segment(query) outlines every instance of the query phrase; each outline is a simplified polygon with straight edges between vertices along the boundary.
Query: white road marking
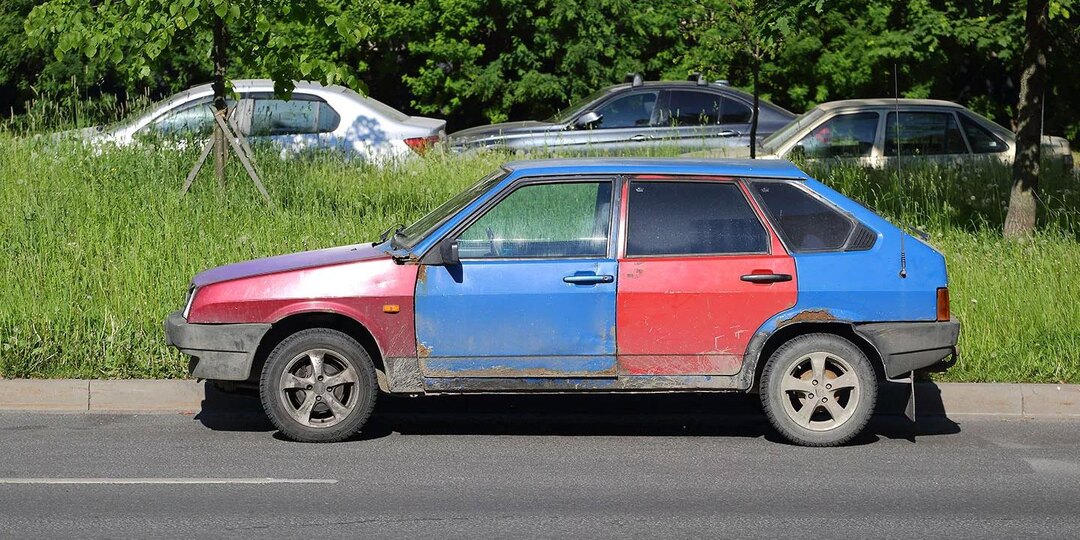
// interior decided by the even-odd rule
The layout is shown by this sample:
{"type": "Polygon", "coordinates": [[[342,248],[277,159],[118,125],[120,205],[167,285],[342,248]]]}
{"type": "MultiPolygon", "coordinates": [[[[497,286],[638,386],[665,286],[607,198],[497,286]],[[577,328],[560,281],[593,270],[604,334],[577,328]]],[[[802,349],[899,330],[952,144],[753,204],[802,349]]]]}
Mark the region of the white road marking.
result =
{"type": "Polygon", "coordinates": [[[136,484],[277,484],[334,484],[339,482],[335,479],[315,479],[265,478],[0,478],[0,484],[123,484],[127,485],[136,484]]]}

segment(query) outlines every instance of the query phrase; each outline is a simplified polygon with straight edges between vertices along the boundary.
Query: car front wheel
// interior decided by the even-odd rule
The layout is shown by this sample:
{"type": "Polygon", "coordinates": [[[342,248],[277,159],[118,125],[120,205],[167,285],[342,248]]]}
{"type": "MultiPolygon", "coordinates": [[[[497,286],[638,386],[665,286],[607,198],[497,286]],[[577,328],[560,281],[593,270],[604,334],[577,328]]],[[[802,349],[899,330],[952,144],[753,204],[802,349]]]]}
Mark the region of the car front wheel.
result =
{"type": "Polygon", "coordinates": [[[289,439],[304,442],[334,442],[346,439],[360,430],[373,411],[378,389],[374,366],[369,354],[353,338],[336,330],[317,328],[300,331],[284,339],[269,355],[263,369],[260,381],[260,396],[265,412],[278,429],[289,439]]]}
{"type": "Polygon", "coordinates": [[[764,411],[773,426],[788,440],[804,446],[835,446],[847,442],[863,430],[873,412],[877,393],[877,378],[872,366],[864,353],[849,341],[831,334],[807,334],[792,339],[780,347],[772,354],[763,370],[760,395],[764,411]]]}

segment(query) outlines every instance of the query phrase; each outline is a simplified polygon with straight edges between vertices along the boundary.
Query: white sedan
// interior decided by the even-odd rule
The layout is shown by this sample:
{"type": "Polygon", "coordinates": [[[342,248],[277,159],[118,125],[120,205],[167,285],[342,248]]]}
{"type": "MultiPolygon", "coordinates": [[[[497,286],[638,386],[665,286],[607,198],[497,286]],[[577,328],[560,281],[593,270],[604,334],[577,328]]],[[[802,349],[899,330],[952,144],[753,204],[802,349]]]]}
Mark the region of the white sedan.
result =
{"type": "MultiPolygon", "coordinates": [[[[319,149],[338,150],[350,156],[377,162],[385,162],[423,153],[445,137],[445,120],[406,115],[374,99],[340,86],[324,86],[316,83],[298,82],[289,100],[275,97],[273,81],[268,80],[235,80],[233,84],[234,98],[228,100],[231,121],[252,143],[269,142],[279,147],[283,156],[319,149]]],[[[141,116],[113,125],[79,130],[79,135],[96,143],[110,143],[123,146],[141,141],[162,140],[207,139],[213,128],[213,90],[206,84],[186,90],[158,104],[141,116]]]]}

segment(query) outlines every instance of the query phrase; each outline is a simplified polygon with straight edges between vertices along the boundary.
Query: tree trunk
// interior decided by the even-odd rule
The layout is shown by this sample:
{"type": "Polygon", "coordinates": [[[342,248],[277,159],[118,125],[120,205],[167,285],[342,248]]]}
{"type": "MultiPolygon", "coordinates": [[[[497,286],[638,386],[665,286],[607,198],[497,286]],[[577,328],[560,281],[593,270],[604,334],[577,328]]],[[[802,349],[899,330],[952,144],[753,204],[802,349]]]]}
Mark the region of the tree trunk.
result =
{"type": "Polygon", "coordinates": [[[760,60],[756,58],[753,60],[752,73],[753,95],[753,110],[750,134],[750,159],[756,159],[756,140],[758,128],[759,104],[759,92],[758,83],[760,64],[760,60]]]}
{"type": "MultiPolygon", "coordinates": [[[[227,35],[224,22],[220,17],[215,16],[213,24],[213,35],[212,58],[214,63],[212,86],[214,94],[214,114],[226,121],[228,113],[226,99],[227,52],[227,35]]],[[[225,185],[225,168],[227,148],[227,143],[224,132],[215,124],[214,131],[214,173],[220,187],[225,185]]]]}
{"type": "Polygon", "coordinates": [[[1048,0],[1028,0],[1026,19],[1026,37],[1022,55],[1022,68],[1017,118],[1016,151],[1013,168],[1013,180],[1008,211],[1006,216],[1003,233],[1006,238],[1018,238],[1028,236],[1033,233],[1036,223],[1036,196],[1040,169],[1041,151],[1041,114],[1045,86],[1046,48],[1048,36],[1048,0]]]}

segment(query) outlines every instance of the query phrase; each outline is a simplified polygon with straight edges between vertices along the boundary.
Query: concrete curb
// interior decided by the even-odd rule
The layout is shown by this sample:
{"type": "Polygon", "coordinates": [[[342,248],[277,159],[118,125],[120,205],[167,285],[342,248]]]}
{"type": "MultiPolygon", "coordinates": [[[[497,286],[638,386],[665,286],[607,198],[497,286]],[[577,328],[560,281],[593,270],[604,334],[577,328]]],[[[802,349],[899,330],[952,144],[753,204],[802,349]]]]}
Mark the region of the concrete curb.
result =
{"type": "MultiPolygon", "coordinates": [[[[207,391],[207,383],[191,380],[60,380],[0,379],[0,410],[63,412],[172,413],[195,413],[202,410],[207,391]]],[[[971,383],[920,383],[916,385],[917,410],[920,416],[950,415],[969,416],[1080,418],[1080,385],[971,383]]],[[[890,397],[895,400],[897,396],[895,390],[890,397]]]]}

